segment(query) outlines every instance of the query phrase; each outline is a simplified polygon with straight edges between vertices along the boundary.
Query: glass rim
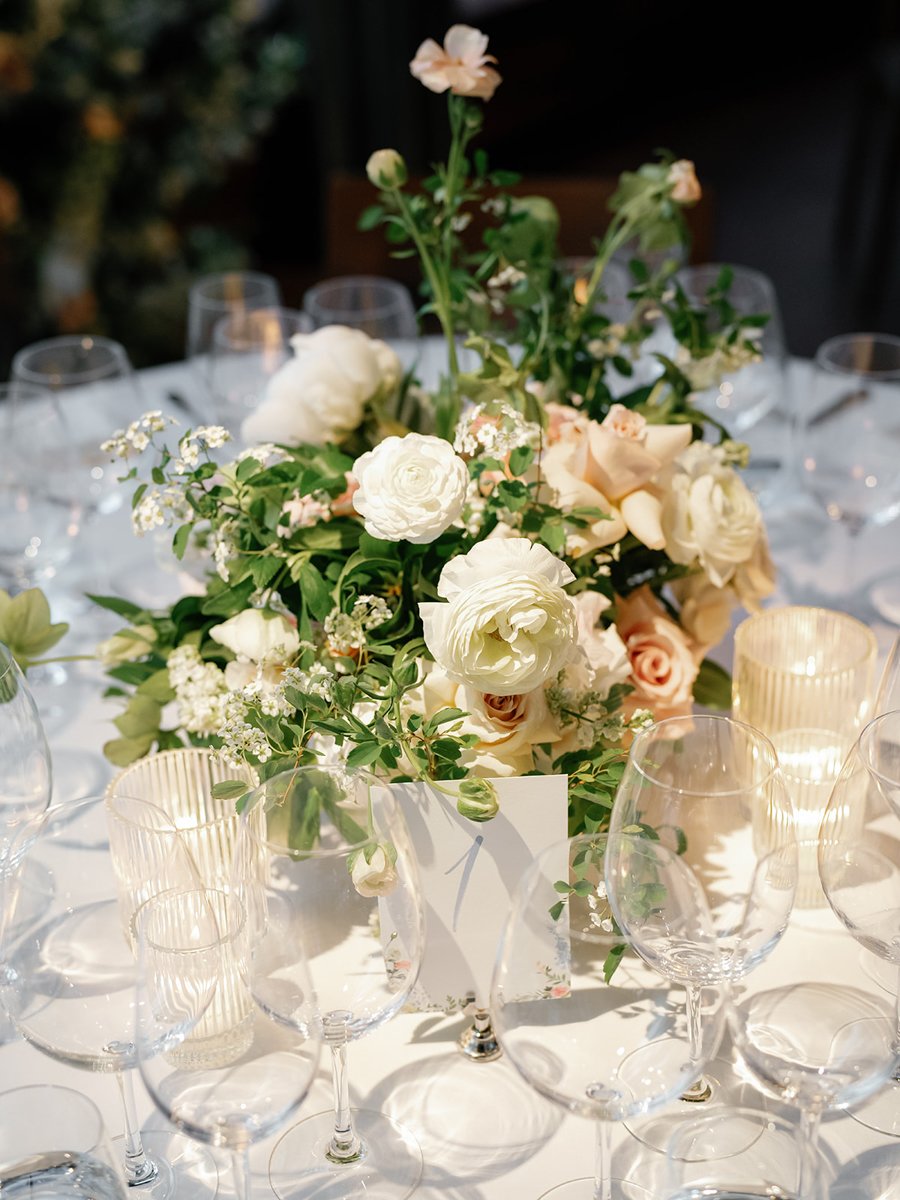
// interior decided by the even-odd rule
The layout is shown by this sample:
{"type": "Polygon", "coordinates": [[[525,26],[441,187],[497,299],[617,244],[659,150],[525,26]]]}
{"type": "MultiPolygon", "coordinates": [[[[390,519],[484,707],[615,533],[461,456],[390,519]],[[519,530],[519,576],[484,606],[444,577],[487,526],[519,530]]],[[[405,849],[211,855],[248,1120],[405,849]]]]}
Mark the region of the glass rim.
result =
{"type": "Polygon", "coordinates": [[[871,743],[877,731],[876,727],[880,728],[890,718],[900,719],[900,709],[893,709],[879,714],[870,720],[863,728],[854,746],[850,752],[858,751],[864,767],[869,774],[893,788],[900,787],[900,779],[892,779],[872,764],[870,753],[871,743]]]}
{"type": "Polygon", "coordinates": [[[19,350],[13,357],[11,368],[11,383],[19,382],[41,386],[52,393],[56,389],[47,379],[59,378],[58,388],[75,387],[81,385],[119,377],[123,367],[126,374],[130,374],[133,369],[126,350],[121,343],[101,335],[63,335],[32,343],[19,350]],[[31,355],[54,349],[72,348],[79,345],[86,351],[97,347],[109,353],[108,361],[72,378],[70,372],[61,372],[56,376],[49,376],[25,365],[31,355]]]}
{"type": "Polygon", "coordinates": [[[302,299],[302,311],[312,316],[314,312],[319,316],[326,307],[332,319],[330,323],[340,323],[337,318],[346,318],[345,323],[349,323],[362,317],[371,320],[389,313],[406,312],[406,302],[409,301],[409,311],[415,315],[415,302],[408,288],[401,282],[387,277],[362,275],[358,276],[342,276],[322,281],[306,290],[302,299]],[[362,287],[387,294],[381,300],[366,308],[364,312],[349,306],[324,305],[320,297],[332,290],[341,290],[355,287],[362,287]]]}
{"type": "Polygon", "coordinates": [[[886,333],[860,331],[835,335],[822,343],[817,349],[814,356],[814,364],[821,370],[836,376],[861,376],[875,380],[883,380],[900,379],[900,336],[886,333]],[[875,345],[889,346],[897,352],[897,366],[885,369],[871,369],[840,365],[827,356],[838,346],[851,344],[858,341],[867,342],[874,347],[875,345]]]}
{"type": "MultiPolygon", "coordinates": [[[[261,289],[274,285],[276,295],[281,295],[277,279],[273,276],[264,272],[254,271],[233,270],[213,273],[201,277],[193,282],[189,289],[189,302],[212,308],[229,307],[237,301],[246,301],[246,296],[236,297],[231,301],[224,297],[209,295],[205,289],[220,286],[228,279],[241,280],[261,289]]],[[[278,307],[276,303],[260,307],[278,307]]]]}
{"type": "MultiPolygon", "coordinates": [[[[771,300],[773,306],[777,307],[777,300],[774,282],[770,276],[758,268],[736,263],[724,262],[715,262],[687,264],[677,269],[673,278],[677,279],[686,277],[692,280],[699,277],[708,272],[714,279],[723,269],[730,269],[734,274],[734,284],[742,278],[752,282],[758,284],[771,300]]],[[[774,311],[772,317],[777,316],[774,311]]]]}
{"type": "MultiPolygon", "coordinates": [[[[122,783],[131,774],[148,767],[150,763],[180,757],[196,755],[200,760],[214,761],[214,750],[210,747],[186,746],[144,755],[120,770],[107,785],[103,794],[104,799],[108,801],[121,796],[160,807],[156,801],[124,791],[118,790],[122,783]]],[[[174,831],[181,834],[212,828],[225,820],[240,818],[240,814],[235,810],[207,820],[199,821],[187,826],[178,826],[172,817],[174,831]]],[[[259,786],[258,777],[254,769],[245,764],[245,768],[253,773],[258,783],[247,782],[247,790],[252,792],[259,786]]],[[[168,816],[166,809],[160,809],[168,816]]]]}
{"type": "Polygon", "coordinates": [[[142,902],[134,912],[131,919],[141,945],[147,945],[166,954],[183,955],[206,953],[211,949],[234,941],[248,925],[247,906],[234,891],[227,891],[221,887],[205,886],[199,882],[196,887],[175,887],[154,894],[142,902]],[[215,929],[216,936],[197,945],[172,947],[163,945],[151,938],[145,931],[147,914],[153,906],[176,897],[197,894],[224,898],[226,908],[237,906],[240,918],[239,923],[229,931],[223,933],[218,916],[210,905],[210,913],[215,929]]]}
{"type": "Polygon", "coordinates": [[[836,618],[862,636],[866,644],[859,656],[843,666],[815,671],[818,678],[832,678],[858,668],[870,658],[877,659],[878,643],[875,634],[865,623],[848,613],[819,606],[787,605],[766,609],[749,615],[736,626],[733,637],[735,654],[739,649],[743,657],[758,667],[775,674],[789,678],[809,678],[807,674],[791,670],[787,667],[770,663],[743,644],[750,635],[752,629],[757,629],[765,623],[772,623],[780,615],[804,613],[817,617],[836,618]]]}
{"type": "Polygon", "coordinates": [[[766,734],[748,723],[727,715],[705,714],[690,714],[690,715],[665,718],[640,731],[633,740],[628,753],[628,761],[642,778],[658,786],[665,786],[670,792],[684,796],[702,796],[708,799],[716,799],[739,795],[765,787],[774,778],[783,778],[783,774],[774,745],[766,734]],[[715,789],[710,787],[694,788],[680,786],[659,779],[637,761],[634,755],[635,749],[661,729],[684,725],[689,733],[699,722],[712,727],[713,723],[729,728],[735,728],[747,735],[750,742],[755,742],[765,750],[769,758],[768,769],[746,786],[715,789]]]}

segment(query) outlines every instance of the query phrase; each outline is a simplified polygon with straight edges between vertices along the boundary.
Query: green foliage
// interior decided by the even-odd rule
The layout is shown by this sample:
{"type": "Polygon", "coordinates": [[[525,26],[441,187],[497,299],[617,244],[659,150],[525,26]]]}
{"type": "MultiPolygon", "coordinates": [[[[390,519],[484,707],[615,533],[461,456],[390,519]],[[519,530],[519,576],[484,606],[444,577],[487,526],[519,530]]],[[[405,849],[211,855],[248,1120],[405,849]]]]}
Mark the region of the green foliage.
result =
{"type": "Polygon", "coordinates": [[[63,638],[69,627],[67,623],[52,623],[49,605],[42,591],[36,588],[30,588],[11,596],[8,592],[0,590],[0,641],[7,646],[23,671],[38,661],[63,638]]]}

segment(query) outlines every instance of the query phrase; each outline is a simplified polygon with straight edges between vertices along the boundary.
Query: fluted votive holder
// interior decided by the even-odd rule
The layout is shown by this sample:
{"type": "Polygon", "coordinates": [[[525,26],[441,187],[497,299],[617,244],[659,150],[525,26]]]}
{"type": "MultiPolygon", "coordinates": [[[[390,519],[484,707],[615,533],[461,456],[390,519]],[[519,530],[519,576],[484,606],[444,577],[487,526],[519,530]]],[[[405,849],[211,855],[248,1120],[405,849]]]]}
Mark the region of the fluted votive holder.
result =
{"type": "MultiPolygon", "coordinates": [[[[734,716],[760,730],[773,741],[791,795],[798,844],[814,845],[833,784],[850,748],[870,714],[877,654],[877,639],[866,625],[845,613],[816,607],[787,606],[765,610],[743,621],[735,631],[732,694],[734,716]]],[[[819,882],[815,855],[801,851],[796,907],[817,908],[826,904],[819,882]]],[[[766,838],[766,814],[758,814],[754,827],[757,838],[766,838]]],[[[860,829],[865,816],[858,814],[860,829]]]]}

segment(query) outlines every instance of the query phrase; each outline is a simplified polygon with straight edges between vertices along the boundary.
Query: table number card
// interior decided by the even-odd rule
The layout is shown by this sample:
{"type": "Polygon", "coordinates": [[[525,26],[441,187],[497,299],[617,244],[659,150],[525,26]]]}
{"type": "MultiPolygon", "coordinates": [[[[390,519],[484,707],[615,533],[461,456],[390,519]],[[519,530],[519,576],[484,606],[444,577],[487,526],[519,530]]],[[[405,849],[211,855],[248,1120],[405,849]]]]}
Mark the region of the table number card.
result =
{"type": "MultiPolygon", "coordinates": [[[[458,814],[454,797],[423,782],[390,785],[405,817],[419,865],[425,907],[426,945],[419,981],[411,999],[412,1008],[453,1011],[464,1007],[470,994],[486,1006],[497,947],[516,883],[539,851],[567,837],[567,777],[542,775],[492,780],[499,798],[499,812],[491,821],[476,823],[458,814]]],[[[549,925],[545,931],[535,931],[534,971],[522,990],[534,995],[547,994],[564,976],[564,932],[549,925]]],[[[565,845],[560,848],[558,864],[549,864],[554,880],[567,878],[568,857],[565,845]]],[[[456,783],[445,781],[440,787],[453,793],[456,783]]]]}

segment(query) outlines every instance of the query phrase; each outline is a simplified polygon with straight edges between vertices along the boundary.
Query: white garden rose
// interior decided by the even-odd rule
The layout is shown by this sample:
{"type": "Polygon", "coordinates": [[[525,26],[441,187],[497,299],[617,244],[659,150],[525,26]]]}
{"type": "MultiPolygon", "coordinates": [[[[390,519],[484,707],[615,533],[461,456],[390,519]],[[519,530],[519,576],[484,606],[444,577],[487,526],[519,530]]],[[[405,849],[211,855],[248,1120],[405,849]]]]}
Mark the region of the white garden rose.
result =
{"type": "Polygon", "coordinates": [[[467,496],[469,477],[465,463],[448,442],[439,437],[410,433],[403,437],[390,436],[355,461],[352,472],[359,485],[352,498],[353,507],[363,517],[366,531],[374,537],[389,541],[407,541],[418,544],[430,543],[443,533],[461,514],[467,496]]]}
{"type": "Polygon", "coordinates": [[[426,646],[450,679],[495,696],[521,695],[541,686],[572,659],[577,646],[577,622],[575,606],[562,587],[575,578],[570,569],[543,546],[523,537],[479,542],[468,553],[450,560],[442,571],[437,591],[448,603],[422,603],[419,607],[426,646]]]}
{"type": "Polygon", "coordinates": [[[233,652],[238,660],[271,666],[288,662],[298,653],[300,641],[296,628],[281,614],[255,609],[248,609],[209,630],[209,637],[233,652]]]}
{"type": "Polygon", "coordinates": [[[242,422],[241,435],[245,442],[272,442],[293,446],[305,443],[316,445],[342,441],[361,424],[366,406],[380,393],[389,393],[396,388],[402,375],[402,367],[396,353],[384,342],[370,337],[360,330],[333,324],[307,334],[298,334],[290,339],[295,354],[270,378],[260,405],[242,422]]]}
{"type": "Polygon", "coordinates": [[[754,553],[763,530],[762,518],[754,497],[735,469],[726,463],[718,449],[707,443],[695,442],[678,456],[662,484],[664,492],[661,520],[668,556],[678,564],[691,564],[697,560],[716,587],[723,587],[733,576],[738,565],[749,560],[754,553]]]}

